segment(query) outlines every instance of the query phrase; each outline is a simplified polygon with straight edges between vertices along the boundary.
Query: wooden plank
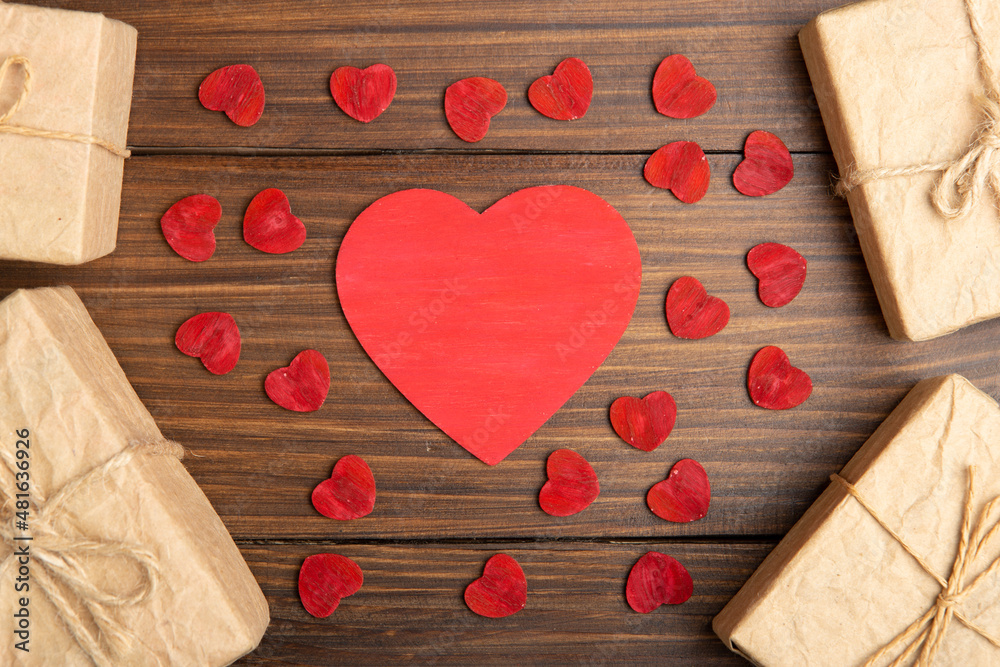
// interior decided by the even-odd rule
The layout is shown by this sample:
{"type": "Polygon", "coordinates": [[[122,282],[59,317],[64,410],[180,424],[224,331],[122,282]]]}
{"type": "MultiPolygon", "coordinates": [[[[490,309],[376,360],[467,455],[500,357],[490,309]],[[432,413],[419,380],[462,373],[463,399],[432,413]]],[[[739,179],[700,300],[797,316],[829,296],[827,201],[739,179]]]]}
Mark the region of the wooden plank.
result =
{"type": "Polygon", "coordinates": [[[585,665],[654,664],[745,665],[711,631],[710,622],[774,545],[770,543],[707,544],[672,542],[664,543],[564,545],[559,543],[456,546],[431,544],[394,546],[345,544],[241,545],[242,551],[269,600],[272,622],[259,648],[236,664],[355,665],[415,664],[440,665],[580,664],[585,665]],[[365,579],[361,591],[343,601],[332,617],[317,620],[307,614],[298,599],[296,585],[299,567],[306,556],[328,550],[348,556],[362,567],[365,579]],[[629,609],[623,592],[629,569],[644,552],[652,550],[668,553],[682,562],[691,572],[695,586],[693,598],[678,606],[663,607],[645,616],[629,609]],[[479,617],[468,610],[462,598],[465,586],[481,575],[483,563],[500,550],[519,560],[529,582],[526,609],[502,620],[479,617]]]}
{"type": "Polygon", "coordinates": [[[470,150],[651,151],[672,140],[696,140],[707,150],[740,151],[748,132],[762,128],[779,134],[793,151],[828,151],[828,146],[796,38],[797,31],[818,12],[842,4],[841,0],[803,0],[775,3],[754,3],[741,0],[622,0],[610,3],[590,0],[491,0],[474,4],[416,0],[310,0],[302,1],[138,0],[132,3],[103,0],[41,0],[36,4],[102,12],[138,27],[140,36],[129,144],[135,147],[228,147],[349,150],[451,149],[470,150]],[[674,53],[686,54],[719,91],[719,103],[703,117],[685,121],[669,119],[654,111],[650,90],[653,73],[662,58],[674,53]],[[238,128],[221,114],[202,109],[196,97],[200,81],[217,67],[248,62],[260,71],[267,93],[267,107],[260,122],[251,129],[238,128]],[[394,104],[369,126],[353,121],[335,107],[327,85],[333,69],[344,64],[364,66],[381,61],[395,68],[400,83],[394,104]],[[507,108],[496,118],[486,139],[474,145],[459,140],[448,127],[443,114],[443,92],[450,83],[468,76],[489,76],[501,82],[510,94],[507,108]],[[553,121],[538,114],[527,102],[527,86],[568,56],[580,57],[591,67],[595,82],[595,99],[585,118],[574,122],[553,121]]]}
{"type": "Polygon", "coordinates": [[[69,283],[81,294],[135,387],[166,434],[192,449],[186,465],[239,539],[323,539],[333,534],[358,539],[782,535],[906,393],[920,378],[960,371],[988,393],[1000,395],[993,351],[1000,342],[1000,322],[985,322],[933,342],[907,343],[889,340],[844,205],[828,195],[829,156],[795,156],[798,175],[789,187],[770,197],[752,200],[736,193],[728,181],[736,156],[709,156],[716,176],[704,201],[686,206],[641,179],[642,156],[554,155],[519,156],[391,155],[308,159],[175,157],[134,158],[127,166],[119,249],[112,255],[82,267],[65,268],[10,262],[0,264],[0,297],[18,287],[69,283]],[[407,186],[441,188],[481,210],[515,189],[557,180],[587,188],[611,202],[633,227],[643,257],[643,285],[633,322],[606,363],[537,434],[496,468],[487,467],[449,440],[391,386],[361,350],[338,308],[332,272],[338,244],[352,219],[376,198],[407,186]],[[204,264],[192,264],[171,253],[158,228],[158,218],[176,199],[198,192],[214,193],[224,205],[217,254],[204,264]],[[752,405],[745,389],[745,371],[754,353],[765,344],[779,344],[812,376],[816,389],[807,403],[787,412],[771,412],[752,405]],[[215,308],[233,313],[245,337],[242,360],[230,375],[215,377],[173,347],[174,331],[188,316],[215,308]],[[374,513],[356,522],[334,523],[313,511],[308,496],[342,454],[361,454],[373,468],[379,493],[374,513]],[[331,362],[334,382],[327,405],[315,414],[292,414],[270,403],[262,389],[264,376],[309,346],[321,350],[331,362]],[[241,239],[241,213],[254,194],[268,186],[283,187],[310,234],[302,248],[286,256],[264,255],[241,239]],[[677,428],[664,445],[650,454],[634,450],[617,439],[608,422],[607,409],[620,394],[642,395],[656,389],[669,390],[679,405],[677,428]],[[548,453],[570,446],[595,464],[603,494],[588,511],[556,520],[536,507],[548,453]],[[665,326],[662,301],[672,280],[692,274],[731,305],[733,320],[719,335],[700,341],[675,340],[665,326]],[[647,511],[644,493],[684,456],[703,462],[713,484],[713,504],[706,519],[688,525],[669,525],[647,511]],[[789,305],[773,311],[759,303],[744,254],[763,240],[789,243],[810,261],[803,293],[789,305]]]}

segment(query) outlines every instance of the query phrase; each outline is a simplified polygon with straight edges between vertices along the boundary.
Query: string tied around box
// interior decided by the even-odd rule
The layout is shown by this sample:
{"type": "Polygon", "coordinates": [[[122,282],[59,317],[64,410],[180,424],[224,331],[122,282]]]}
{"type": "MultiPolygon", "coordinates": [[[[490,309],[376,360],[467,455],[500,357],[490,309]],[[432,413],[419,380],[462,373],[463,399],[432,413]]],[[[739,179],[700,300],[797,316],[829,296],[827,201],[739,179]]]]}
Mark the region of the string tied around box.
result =
{"type": "Polygon", "coordinates": [[[973,39],[978,51],[978,65],[984,88],[976,97],[976,103],[984,118],[965,153],[957,159],[898,168],[889,167],[865,169],[849,166],[835,187],[836,194],[842,197],[863,184],[884,179],[936,172],[944,172],[931,192],[932,203],[940,214],[949,220],[967,216],[978,204],[988,188],[1000,206],[1000,80],[993,65],[993,56],[988,42],[984,37],[984,30],[974,0],[965,0],[965,7],[972,30],[973,39]]]}
{"type": "Polygon", "coordinates": [[[970,466],[968,473],[969,477],[959,545],[950,576],[946,579],[942,577],[882,519],[861,494],[855,486],[836,474],[830,476],[831,480],[845,489],[875,520],[941,587],[941,592],[930,609],[865,662],[865,667],[873,667],[888,655],[903,650],[891,663],[891,667],[900,667],[916,656],[914,666],[929,667],[937,654],[951,622],[956,619],[1000,650],[1000,640],[968,618],[958,606],[980,583],[1000,570],[1000,555],[969,583],[965,583],[972,565],[1000,531],[1000,520],[990,521],[995,509],[1000,506],[1000,496],[985,505],[974,525],[972,516],[975,502],[976,466],[970,466]]]}
{"type": "MultiPolygon", "coordinates": [[[[147,549],[110,539],[67,536],[52,526],[53,519],[69,500],[83,489],[97,484],[128,464],[137,456],[172,456],[183,459],[184,449],[180,444],[162,439],[132,443],[101,464],[69,480],[48,500],[33,487],[27,500],[31,510],[27,521],[16,529],[16,493],[9,494],[0,487],[1,507],[0,542],[13,551],[0,564],[0,570],[11,560],[18,566],[18,547],[27,546],[31,581],[52,604],[72,638],[97,667],[113,667],[120,664],[138,638],[115,618],[114,610],[141,604],[155,594],[160,577],[156,556],[147,549]],[[91,582],[87,577],[83,561],[98,558],[114,562],[116,572],[128,567],[137,572],[139,581],[131,592],[110,591],[91,582]]],[[[19,469],[10,451],[0,450],[2,460],[14,483],[19,469]]]]}
{"type": "Polygon", "coordinates": [[[0,133],[16,134],[22,136],[54,139],[98,146],[123,159],[130,157],[131,151],[96,136],[66,132],[43,130],[13,124],[9,121],[31,94],[33,70],[28,58],[20,55],[14,55],[6,58],[0,66],[0,87],[3,83],[10,70],[15,66],[19,66],[23,72],[23,78],[20,93],[10,107],[4,111],[0,112],[0,133]]]}

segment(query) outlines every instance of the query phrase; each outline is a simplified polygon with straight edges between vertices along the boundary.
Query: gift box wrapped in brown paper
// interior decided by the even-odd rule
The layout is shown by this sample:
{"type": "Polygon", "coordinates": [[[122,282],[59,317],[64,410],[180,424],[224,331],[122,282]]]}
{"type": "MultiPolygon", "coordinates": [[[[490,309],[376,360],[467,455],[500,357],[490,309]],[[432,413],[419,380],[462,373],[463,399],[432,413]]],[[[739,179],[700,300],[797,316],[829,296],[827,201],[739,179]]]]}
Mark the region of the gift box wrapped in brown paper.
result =
{"type": "Polygon", "coordinates": [[[256,647],[270,619],[266,600],[217,513],[178,459],[184,450],[165,439],[135,393],[79,298],[69,287],[18,290],[0,303],[0,591],[1,665],[225,665],[256,647]],[[28,653],[17,647],[26,637],[28,653]]]}
{"type": "Polygon", "coordinates": [[[842,180],[837,188],[847,196],[863,253],[892,337],[921,341],[945,334],[970,324],[1000,315],[1000,220],[995,182],[1000,184],[1000,97],[996,72],[1000,65],[1000,4],[989,0],[870,0],[824,12],[800,31],[799,40],[842,180]]]}
{"type": "Polygon", "coordinates": [[[898,657],[903,665],[1000,665],[1000,527],[1000,502],[993,502],[1000,494],[1000,406],[960,375],[951,375],[926,380],[916,385],[813,504],[714,621],[713,628],[731,649],[759,665],[788,667],[887,665],[898,657]]]}
{"type": "Polygon", "coordinates": [[[137,33],[132,27],[96,14],[0,2],[0,258],[38,261],[59,264],[79,264],[107,254],[115,249],[121,194],[127,129],[131,104],[137,33]]]}

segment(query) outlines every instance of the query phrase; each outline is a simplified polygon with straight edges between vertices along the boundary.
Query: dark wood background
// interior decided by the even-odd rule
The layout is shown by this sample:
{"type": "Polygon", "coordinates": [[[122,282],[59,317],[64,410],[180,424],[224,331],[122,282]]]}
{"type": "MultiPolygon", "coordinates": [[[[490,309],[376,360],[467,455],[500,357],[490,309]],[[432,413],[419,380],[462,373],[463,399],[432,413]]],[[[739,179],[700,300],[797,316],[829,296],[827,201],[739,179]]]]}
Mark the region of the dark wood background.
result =
{"type": "Polygon", "coordinates": [[[139,28],[139,48],[118,249],[107,257],[75,269],[0,261],[0,298],[17,288],[69,283],[78,291],[137,391],[166,434],[190,448],[185,464],[225,521],[268,597],[273,621],[260,647],[240,665],[617,663],[740,664],[711,632],[710,620],[913,384],[933,375],[960,371],[990,395],[999,394],[1000,322],[983,323],[930,343],[903,343],[888,337],[845,205],[828,192],[833,163],[795,35],[810,18],[841,0],[491,0],[476,3],[408,0],[213,0],[68,0],[37,3],[105,13],[139,28]],[[501,464],[490,469],[448,439],[401,396],[363,353],[339,309],[333,278],[338,245],[353,218],[378,197],[409,187],[437,187],[481,210],[515,189],[549,183],[580,185],[609,200],[632,226],[642,253],[644,279],[634,320],[610,358],[549,422],[501,464]],[[308,616],[298,601],[295,578],[304,557],[329,550],[352,557],[365,571],[365,586],[325,621],[308,616]],[[690,602],[642,616],[628,609],[623,590],[630,566],[649,549],[673,554],[691,570],[696,587],[690,602]],[[708,153],[714,179],[703,202],[688,206],[644,183],[641,166],[655,148],[678,139],[698,141],[708,153]],[[243,333],[243,355],[234,372],[218,378],[175,349],[172,335],[185,319],[206,309],[232,312],[243,333]],[[255,65],[267,89],[267,108],[259,124],[246,130],[199,106],[196,88],[209,71],[235,62],[255,65]],[[746,368],[757,348],[778,344],[813,378],[815,389],[807,403],[785,413],[755,408],[745,389],[746,368]],[[333,384],[327,404],[315,414],[290,414],[267,400],[263,377],[307,346],[322,351],[332,364],[333,384]],[[701,118],[683,121],[657,115],[649,95],[652,75],[661,58],[683,52],[718,87],[718,104],[701,118]],[[345,524],[315,513],[308,497],[340,455],[364,456],[378,480],[378,500],[371,516],[345,524]],[[680,275],[696,275],[733,309],[730,326],[709,340],[685,341],[671,337],[662,315],[666,288],[680,275]],[[615,437],[606,413],[616,396],[670,390],[679,405],[677,427],[665,444],[651,454],[633,450],[615,437]],[[304,247],[284,257],[258,253],[241,240],[242,211],[265,186],[284,189],[309,232],[304,247]],[[558,520],[536,506],[548,453],[570,446],[595,464],[602,496],[583,514],[558,520]],[[214,194],[223,205],[216,256],[200,265],[172,253],[159,230],[159,218],[178,198],[197,193],[214,194]],[[477,74],[503,82],[511,99],[480,144],[466,144],[452,134],[443,116],[443,91],[452,81],[477,74]],[[744,198],[730,184],[746,135],[759,128],[777,133],[793,151],[796,175],[790,186],[769,198],[744,198]],[[566,124],[540,116],[526,101],[527,86],[569,55],[583,58],[594,74],[595,96],[586,118],[566,124]],[[705,464],[714,494],[707,518],[684,526],[661,521],[644,506],[646,490],[686,456],[705,464]],[[387,62],[400,78],[395,102],[367,127],[348,118],[332,103],[327,84],[333,68],[387,62]],[[463,606],[462,591],[498,550],[518,558],[530,582],[527,607],[508,619],[480,619],[463,606]],[[760,304],[744,255],[765,240],[791,244],[809,260],[809,275],[799,298],[774,311],[760,304]]]}

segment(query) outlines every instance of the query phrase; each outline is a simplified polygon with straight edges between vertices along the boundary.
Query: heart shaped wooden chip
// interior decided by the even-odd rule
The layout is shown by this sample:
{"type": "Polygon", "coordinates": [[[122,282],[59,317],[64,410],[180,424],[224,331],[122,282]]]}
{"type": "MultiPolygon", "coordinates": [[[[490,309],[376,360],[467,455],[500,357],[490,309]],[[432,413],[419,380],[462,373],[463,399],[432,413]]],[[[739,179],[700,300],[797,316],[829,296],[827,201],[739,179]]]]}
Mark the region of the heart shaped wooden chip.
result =
{"type": "Polygon", "coordinates": [[[298,249],[306,240],[306,229],[302,221],[291,213],[289,200],[280,189],[270,188],[262,191],[255,196],[247,208],[244,219],[243,230],[245,241],[256,249],[273,254],[284,254],[298,249]]]}
{"type": "Polygon", "coordinates": [[[338,67],[331,76],[330,89],[334,100],[341,110],[352,118],[364,123],[371,122],[390,106],[398,86],[396,76],[392,68],[383,64],[376,64],[363,69],[351,66],[338,67]]]}
{"type": "Polygon", "coordinates": [[[226,312],[206,312],[191,317],[180,326],[175,335],[175,345],[184,354],[201,360],[206,369],[213,374],[222,375],[231,371],[238,361],[241,347],[241,338],[239,330],[233,317],[226,312]]]}
{"type": "Polygon", "coordinates": [[[270,399],[280,406],[292,411],[309,412],[318,410],[326,399],[330,385],[330,373],[328,364],[324,356],[316,350],[306,350],[299,353],[288,366],[272,371],[265,380],[265,390],[270,399]]]}
{"type": "Polygon", "coordinates": [[[807,373],[791,365],[789,358],[785,352],[776,346],[768,346],[758,351],[751,363],[748,373],[748,389],[753,402],[761,407],[776,410],[788,409],[799,405],[808,398],[812,390],[811,378],[807,373]]]}
{"type": "Polygon", "coordinates": [[[629,396],[617,398],[610,407],[610,420],[615,431],[625,442],[643,451],[652,451],[665,441],[674,427],[677,411],[676,404],[672,396],[664,391],[655,391],[641,399],[629,396]]]}
{"type": "Polygon", "coordinates": [[[659,517],[672,522],[690,522],[704,518],[709,507],[711,494],[708,476],[701,464],[691,459],[684,459],[675,464],[666,479],[654,485],[647,494],[647,504],[651,511],[659,517]]]}
{"type": "Polygon", "coordinates": [[[683,565],[669,555],[651,551],[642,556],[631,569],[626,586],[626,597],[629,605],[636,612],[645,614],[653,611],[663,604],[679,604],[688,600],[693,593],[693,581],[689,573],[683,565]]]}
{"type": "Polygon", "coordinates": [[[168,244],[179,256],[194,262],[201,262],[210,258],[215,251],[216,245],[214,230],[221,218],[222,210],[219,201],[210,195],[199,194],[183,198],[171,206],[161,218],[161,229],[168,244]]]}
{"type": "Polygon", "coordinates": [[[532,83],[528,91],[529,101],[534,108],[545,116],[558,120],[574,120],[584,117],[592,100],[593,80],[589,68],[581,59],[571,57],[564,60],[556,67],[553,74],[541,77],[532,83]]]}
{"type": "Polygon", "coordinates": [[[548,458],[546,467],[548,479],[539,493],[539,503],[542,510],[551,515],[560,517],[573,515],[587,508],[599,495],[600,489],[596,473],[591,465],[580,454],[568,449],[560,449],[553,452],[548,458]]]}
{"type": "Polygon", "coordinates": [[[313,490],[311,498],[316,510],[327,517],[339,520],[350,520],[366,516],[373,510],[376,496],[376,489],[374,477],[370,468],[363,459],[355,455],[346,455],[339,460],[334,467],[330,478],[325,480],[313,490]]]}
{"type": "Polygon", "coordinates": [[[684,119],[696,117],[706,112],[714,105],[717,95],[715,87],[706,79],[696,75],[694,66],[688,58],[678,53],[664,59],[657,68],[653,81],[652,92],[654,103],[658,112],[671,118],[684,119]]]}
{"type": "Polygon", "coordinates": [[[506,106],[507,94],[503,86],[495,80],[483,77],[471,77],[455,82],[446,89],[444,102],[446,118],[453,131],[465,142],[477,142],[484,138],[490,128],[490,120],[506,106]]]}
{"type": "Polygon", "coordinates": [[[213,72],[205,78],[199,88],[199,100],[205,108],[215,111],[223,111],[236,124],[245,127],[254,125],[261,118],[265,105],[265,93],[263,84],[256,70],[250,65],[241,64],[221,68],[213,72]]]}
{"type": "Polygon", "coordinates": [[[790,153],[784,143],[776,135],[763,131],[754,131],[748,137],[744,147],[745,158],[737,167],[733,176],[733,184],[740,193],[750,196],[765,196],[778,191],[790,182],[794,174],[794,167],[790,153]]]}
{"type": "Polygon", "coordinates": [[[729,307],[722,299],[709,295],[700,281],[692,277],[684,276],[675,281],[668,291],[665,310],[668,324],[673,334],[679,338],[698,339],[709,337],[719,332],[727,325],[730,315],[729,307]]]}
{"type": "Polygon", "coordinates": [[[807,270],[807,263],[803,256],[788,246],[776,243],[763,243],[754,247],[747,255],[747,263],[749,270],[759,279],[758,292],[760,300],[767,306],[774,308],[786,305],[798,295],[805,281],[807,270]]]}
{"type": "Polygon", "coordinates": [[[360,567],[349,558],[333,553],[322,553],[307,557],[301,566],[298,579],[298,588],[301,602],[308,613],[318,618],[326,618],[336,610],[342,598],[350,596],[357,592],[363,584],[363,573],[360,567]]]}
{"type": "Polygon", "coordinates": [[[668,189],[681,201],[687,203],[695,203],[704,197],[707,191],[710,179],[710,166],[704,153],[696,142],[679,141],[665,145],[653,153],[644,165],[644,178],[655,187],[668,189]]]}
{"type": "Polygon", "coordinates": [[[464,596],[467,606],[475,613],[483,617],[498,618],[509,616],[523,609],[526,603],[527,583],[522,569],[515,559],[503,553],[499,553],[490,558],[484,567],[483,576],[474,581],[466,588],[464,596]]]}

